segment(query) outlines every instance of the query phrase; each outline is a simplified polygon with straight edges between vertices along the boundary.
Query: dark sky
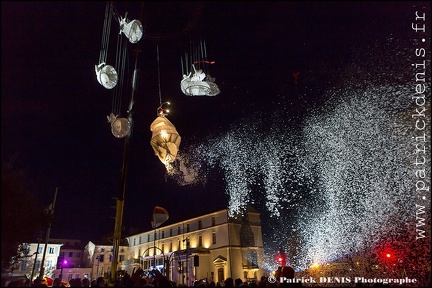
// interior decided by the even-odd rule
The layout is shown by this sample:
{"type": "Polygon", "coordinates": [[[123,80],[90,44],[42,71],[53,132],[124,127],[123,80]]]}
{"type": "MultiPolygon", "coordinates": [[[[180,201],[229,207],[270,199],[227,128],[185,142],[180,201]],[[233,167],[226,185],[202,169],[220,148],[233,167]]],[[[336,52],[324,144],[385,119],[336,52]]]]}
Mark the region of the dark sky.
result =
{"type": "MultiPolygon", "coordinates": [[[[291,111],[301,114],[305,107],[319,103],[319,95],[310,95],[300,101],[292,92],[302,88],[303,77],[321,62],[333,68],[349,61],[361,39],[398,32],[401,18],[408,22],[408,10],[414,2],[358,2],[185,2],[145,3],[142,15],[140,2],[113,2],[117,10],[123,17],[126,11],[130,20],[141,17],[145,30],[141,45],[140,74],[138,90],[135,96],[133,133],[130,144],[124,215],[124,234],[141,232],[149,229],[153,207],[158,205],[166,208],[170,214],[170,223],[226,207],[227,201],[224,190],[223,176],[214,171],[205,186],[180,186],[165,177],[165,168],[153,153],[150,143],[151,133],[149,128],[160,102],[157,57],[157,46],[159,50],[160,82],[162,101],[170,101],[172,113],[168,117],[182,137],[180,149],[213,132],[223,132],[240,117],[261,109],[274,109],[274,103],[288,99],[277,97],[290,94],[291,111]],[[208,57],[216,63],[210,68],[222,93],[213,97],[193,97],[184,95],[179,88],[182,75],[180,58],[188,49],[190,33],[197,31],[205,38],[208,57]],[[300,72],[300,82],[294,85],[293,72],[300,72]]],[[[17,153],[16,167],[25,169],[38,184],[35,190],[44,206],[53,201],[55,188],[59,187],[55,209],[57,221],[52,227],[51,236],[57,238],[77,238],[85,241],[100,239],[114,232],[115,201],[120,189],[124,139],[116,139],[111,133],[106,117],[111,111],[112,93],[97,83],[94,67],[99,60],[106,2],[44,2],[38,1],[24,2],[2,1],[2,103],[2,163],[17,153]]],[[[131,51],[128,68],[132,69],[134,61],[133,47],[131,51]]],[[[122,105],[127,105],[131,93],[124,93],[122,105]]],[[[111,30],[118,30],[118,24],[113,18],[111,30]]],[[[110,45],[116,44],[116,37],[110,37],[110,45]]],[[[110,49],[110,57],[114,56],[116,49],[110,49]]]]}

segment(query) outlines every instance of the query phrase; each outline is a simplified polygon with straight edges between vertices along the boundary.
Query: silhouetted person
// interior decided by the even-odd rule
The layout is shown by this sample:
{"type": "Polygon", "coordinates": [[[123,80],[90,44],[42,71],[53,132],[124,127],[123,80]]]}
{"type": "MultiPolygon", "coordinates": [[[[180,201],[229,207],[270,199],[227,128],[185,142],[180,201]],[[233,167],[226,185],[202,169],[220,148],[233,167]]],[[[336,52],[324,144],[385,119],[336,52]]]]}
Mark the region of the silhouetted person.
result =
{"type": "Polygon", "coordinates": [[[52,287],[61,287],[61,285],[62,279],[58,278],[56,278],[53,280],[53,284],[52,287]]]}
{"type": "Polygon", "coordinates": [[[101,276],[102,277],[98,277],[96,280],[96,287],[106,287],[104,278],[101,276]]]}
{"type": "Polygon", "coordinates": [[[234,287],[234,282],[233,278],[229,277],[225,279],[224,284],[225,284],[224,287],[234,287]]]}
{"type": "Polygon", "coordinates": [[[81,278],[76,278],[72,280],[71,283],[71,287],[82,287],[82,282],[81,278]]]}
{"type": "Polygon", "coordinates": [[[89,279],[88,278],[84,278],[83,280],[82,278],[82,287],[90,287],[90,283],[91,284],[89,279]]]}

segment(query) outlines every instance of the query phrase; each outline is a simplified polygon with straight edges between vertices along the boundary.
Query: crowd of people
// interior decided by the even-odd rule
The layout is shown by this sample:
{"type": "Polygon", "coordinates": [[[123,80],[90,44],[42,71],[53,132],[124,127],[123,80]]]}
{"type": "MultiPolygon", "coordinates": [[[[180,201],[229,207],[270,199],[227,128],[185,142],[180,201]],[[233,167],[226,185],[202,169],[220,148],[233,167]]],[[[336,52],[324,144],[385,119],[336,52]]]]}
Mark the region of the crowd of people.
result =
{"type": "MultiPolygon", "coordinates": [[[[263,276],[257,281],[246,282],[239,278],[234,279],[231,277],[226,278],[225,280],[220,282],[208,281],[204,279],[194,282],[192,286],[181,284],[171,281],[165,276],[155,269],[151,276],[143,276],[143,270],[140,268],[132,272],[132,276],[126,273],[114,283],[110,283],[103,277],[99,277],[96,279],[91,281],[86,278],[78,278],[72,279],[66,282],[59,278],[53,280],[52,286],[50,286],[40,278],[35,279],[31,285],[29,281],[25,282],[21,281],[17,282],[13,281],[8,284],[7,287],[207,287],[211,288],[216,287],[303,287],[302,283],[290,280],[294,279],[295,272],[293,268],[289,266],[282,267],[279,267],[275,274],[268,277],[267,276],[263,276]],[[282,282],[278,281],[278,279],[285,279],[289,281],[282,282]]],[[[377,287],[384,286],[382,283],[377,283],[371,287],[377,287]]],[[[358,285],[359,283],[354,287],[361,287],[364,285],[358,285]]]]}
{"type": "MultiPolygon", "coordinates": [[[[290,287],[294,285],[284,285],[288,283],[280,283],[277,281],[269,281],[268,277],[262,276],[260,281],[244,282],[241,278],[234,279],[230,277],[221,282],[208,281],[204,280],[196,281],[190,286],[183,284],[178,284],[170,280],[165,276],[155,270],[152,277],[142,277],[142,269],[139,268],[130,275],[126,272],[122,278],[117,280],[114,284],[109,284],[104,277],[99,277],[95,280],[90,281],[88,278],[78,278],[72,279],[68,282],[64,282],[59,278],[54,279],[51,287],[211,287],[286,287],[284,286],[290,287]]],[[[294,269],[288,266],[283,269],[278,269],[276,277],[282,276],[289,278],[294,278],[294,269]]],[[[50,287],[39,278],[32,282],[31,287],[50,287]]],[[[301,283],[297,283],[294,287],[301,287],[301,283]]],[[[18,283],[14,283],[14,286],[9,287],[16,287],[18,283]]],[[[29,287],[24,285],[23,285],[20,287],[29,287]]]]}

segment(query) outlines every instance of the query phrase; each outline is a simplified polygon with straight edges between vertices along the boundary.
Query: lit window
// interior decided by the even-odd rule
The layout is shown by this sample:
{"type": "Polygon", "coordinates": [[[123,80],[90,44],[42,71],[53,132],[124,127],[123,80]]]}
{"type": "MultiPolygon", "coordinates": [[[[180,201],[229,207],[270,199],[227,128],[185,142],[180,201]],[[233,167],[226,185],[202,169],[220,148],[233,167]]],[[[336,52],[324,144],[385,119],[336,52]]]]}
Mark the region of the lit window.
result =
{"type": "Polygon", "coordinates": [[[21,271],[25,271],[27,266],[27,260],[22,260],[21,262],[20,269],[21,271]]]}

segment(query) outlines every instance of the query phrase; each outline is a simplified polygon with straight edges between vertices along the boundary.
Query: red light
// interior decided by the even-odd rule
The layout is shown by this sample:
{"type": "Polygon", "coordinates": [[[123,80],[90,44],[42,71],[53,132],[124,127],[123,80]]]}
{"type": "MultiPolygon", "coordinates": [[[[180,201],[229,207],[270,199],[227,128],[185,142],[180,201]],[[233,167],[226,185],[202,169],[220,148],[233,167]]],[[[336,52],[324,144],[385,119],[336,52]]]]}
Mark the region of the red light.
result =
{"type": "Polygon", "coordinates": [[[388,253],[386,255],[387,258],[390,258],[392,256],[390,255],[392,254],[388,253]]]}

